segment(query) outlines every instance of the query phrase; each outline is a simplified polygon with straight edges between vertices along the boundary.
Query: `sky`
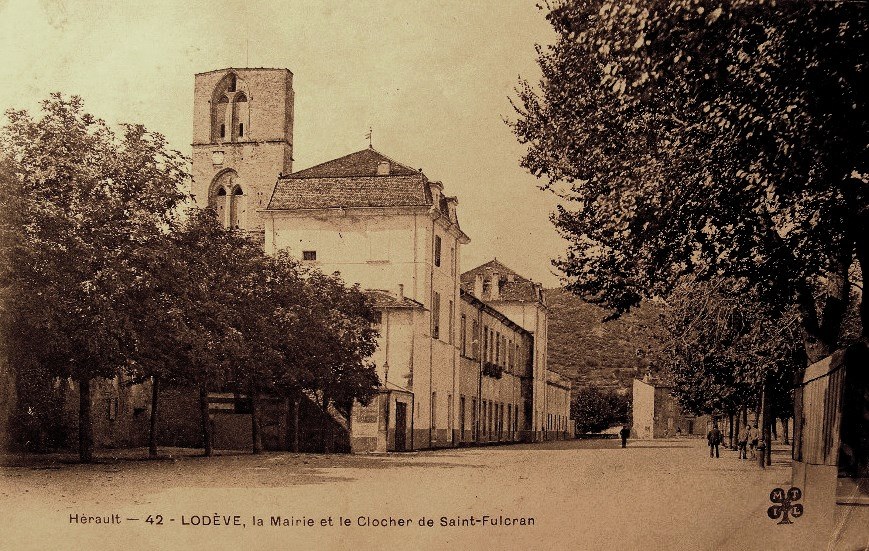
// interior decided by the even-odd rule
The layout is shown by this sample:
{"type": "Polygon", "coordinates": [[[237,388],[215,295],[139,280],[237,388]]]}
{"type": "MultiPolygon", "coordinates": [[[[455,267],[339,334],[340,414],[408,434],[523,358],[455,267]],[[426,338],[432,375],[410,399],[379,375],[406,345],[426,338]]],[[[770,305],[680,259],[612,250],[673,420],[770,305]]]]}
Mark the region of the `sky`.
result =
{"type": "Polygon", "coordinates": [[[191,154],[194,73],[229,67],[283,67],[293,71],[295,96],[294,171],[365,148],[367,130],[372,127],[374,148],[399,162],[422,169],[430,179],[443,181],[446,194],[458,196],[460,224],[472,241],[462,250],[462,267],[467,270],[494,257],[521,274],[552,287],[560,281],[550,261],[564,252],[566,246],[548,219],[557,198],[537,188],[540,182],[518,165],[523,149],[504,121],[516,116],[509,102],[520,76],[535,82],[540,78],[533,45],[553,42],[554,34],[534,0],[394,1],[324,1],[206,0],[135,2],[73,0],[0,0],[0,47],[6,55],[0,67],[0,107],[38,110],[39,102],[54,91],[82,96],[87,110],[111,123],[136,122],[165,135],[173,148],[191,154]]]}

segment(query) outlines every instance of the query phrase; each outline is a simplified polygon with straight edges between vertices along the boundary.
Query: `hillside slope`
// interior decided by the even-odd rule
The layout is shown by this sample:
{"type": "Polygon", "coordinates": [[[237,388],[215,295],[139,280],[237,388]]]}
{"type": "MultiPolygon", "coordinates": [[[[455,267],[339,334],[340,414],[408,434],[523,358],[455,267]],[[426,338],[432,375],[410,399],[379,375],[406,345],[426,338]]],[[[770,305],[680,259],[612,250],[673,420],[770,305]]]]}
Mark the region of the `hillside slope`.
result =
{"type": "Polygon", "coordinates": [[[574,388],[596,387],[603,389],[630,389],[634,377],[643,375],[648,367],[645,351],[654,344],[652,333],[658,322],[657,311],[653,305],[646,304],[617,320],[602,322],[609,312],[592,304],[565,290],[556,288],[544,291],[549,309],[549,368],[570,379],[574,388]]]}

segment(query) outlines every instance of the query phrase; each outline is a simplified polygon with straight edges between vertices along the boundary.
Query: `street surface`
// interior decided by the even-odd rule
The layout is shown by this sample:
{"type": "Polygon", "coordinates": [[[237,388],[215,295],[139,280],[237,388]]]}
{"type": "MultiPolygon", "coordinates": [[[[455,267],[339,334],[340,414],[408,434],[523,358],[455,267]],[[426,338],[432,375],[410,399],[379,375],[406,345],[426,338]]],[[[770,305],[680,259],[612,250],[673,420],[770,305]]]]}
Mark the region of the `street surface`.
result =
{"type": "MultiPolygon", "coordinates": [[[[244,549],[649,549],[804,549],[806,529],[797,518],[792,525],[778,525],[766,516],[770,489],[789,486],[789,450],[782,446],[774,449],[773,466],[762,471],[755,462],[739,461],[735,451],[723,450],[720,459],[709,459],[705,440],[684,438],[661,441],[630,441],[625,450],[614,440],[587,440],[370,456],[325,456],[271,452],[258,456],[234,453],[208,459],[190,455],[196,450],[161,449],[174,457],[151,461],[111,458],[111,452],[100,452],[101,463],[81,466],[58,456],[28,458],[6,455],[0,475],[0,549],[244,549]]],[[[143,454],[142,450],[125,450],[123,456],[143,454]]]]}

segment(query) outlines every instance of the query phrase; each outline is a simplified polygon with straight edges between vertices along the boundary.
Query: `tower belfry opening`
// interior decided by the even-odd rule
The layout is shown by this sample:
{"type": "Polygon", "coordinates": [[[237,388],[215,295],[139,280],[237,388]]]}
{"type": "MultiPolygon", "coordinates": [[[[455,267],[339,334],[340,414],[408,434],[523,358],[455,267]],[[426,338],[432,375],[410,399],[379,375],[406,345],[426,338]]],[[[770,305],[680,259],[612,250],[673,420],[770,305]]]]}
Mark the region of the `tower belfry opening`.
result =
{"type": "Polygon", "coordinates": [[[233,68],[197,74],[195,78],[193,163],[193,192],[202,207],[208,205],[216,209],[224,226],[253,231],[262,231],[263,223],[256,209],[263,199],[270,196],[279,174],[292,173],[293,92],[291,72],[285,69],[233,68]],[[249,197],[260,198],[248,203],[249,197]]]}

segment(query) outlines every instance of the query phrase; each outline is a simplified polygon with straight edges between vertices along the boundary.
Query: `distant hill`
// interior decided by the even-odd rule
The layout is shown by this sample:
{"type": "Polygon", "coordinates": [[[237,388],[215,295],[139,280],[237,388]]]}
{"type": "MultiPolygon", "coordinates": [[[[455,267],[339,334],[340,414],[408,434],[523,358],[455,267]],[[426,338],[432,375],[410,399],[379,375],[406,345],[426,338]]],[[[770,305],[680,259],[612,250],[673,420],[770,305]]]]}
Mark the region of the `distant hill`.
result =
{"type": "Polygon", "coordinates": [[[657,312],[653,305],[646,304],[619,319],[602,323],[609,312],[592,304],[565,290],[557,288],[544,290],[549,310],[549,333],[548,344],[549,368],[571,380],[574,388],[596,387],[603,389],[632,389],[632,378],[644,374],[648,366],[645,353],[652,341],[651,335],[658,322],[657,312]]]}

